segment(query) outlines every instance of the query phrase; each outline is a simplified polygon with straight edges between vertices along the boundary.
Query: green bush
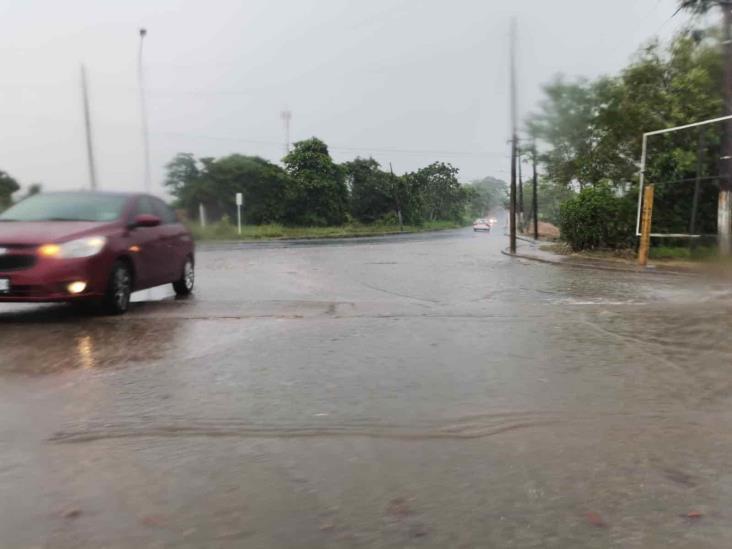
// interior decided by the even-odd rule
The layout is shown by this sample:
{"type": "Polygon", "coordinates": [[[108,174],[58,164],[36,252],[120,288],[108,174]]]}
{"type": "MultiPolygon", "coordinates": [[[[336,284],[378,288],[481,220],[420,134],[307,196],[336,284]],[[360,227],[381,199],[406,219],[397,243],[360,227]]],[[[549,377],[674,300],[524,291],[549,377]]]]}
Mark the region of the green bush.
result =
{"type": "Polygon", "coordinates": [[[635,202],[630,196],[618,196],[608,185],[597,185],[584,189],[574,196],[561,204],[559,212],[559,224],[562,238],[574,251],[599,248],[621,248],[630,246],[634,243],[635,202]]]}

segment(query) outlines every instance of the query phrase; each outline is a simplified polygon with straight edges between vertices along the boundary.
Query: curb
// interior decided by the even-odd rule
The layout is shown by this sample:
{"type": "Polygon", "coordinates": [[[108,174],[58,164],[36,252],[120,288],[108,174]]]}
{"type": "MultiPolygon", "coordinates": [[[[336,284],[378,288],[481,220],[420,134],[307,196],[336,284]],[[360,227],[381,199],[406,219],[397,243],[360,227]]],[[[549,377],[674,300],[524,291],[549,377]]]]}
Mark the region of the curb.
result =
{"type": "Polygon", "coordinates": [[[511,257],[533,261],[544,264],[590,270],[597,270],[615,272],[622,272],[638,274],[654,274],[676,276],[694,276],[695,273],[654,268],[650,267],[644,268],[616,267],[608,265],[558,261],[556,260],[542,258],[532,255],[517,253],[511,253],[507,247],[506,249],[501,250],[501,254],[511,257]]]}

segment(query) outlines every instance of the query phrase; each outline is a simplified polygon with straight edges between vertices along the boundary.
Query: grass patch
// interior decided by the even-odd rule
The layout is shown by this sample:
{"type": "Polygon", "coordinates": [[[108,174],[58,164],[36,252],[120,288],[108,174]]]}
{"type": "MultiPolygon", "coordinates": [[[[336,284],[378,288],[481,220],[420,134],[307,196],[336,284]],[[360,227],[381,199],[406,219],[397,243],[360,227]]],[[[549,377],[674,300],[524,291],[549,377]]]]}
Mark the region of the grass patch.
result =
{"type": "MultiPolygon", "coordinates": [[[[675,246],[657,246],[650,249],[649,258],[656,261],[685,262],[713,261],[718,259],[717,248],[712,246],[698,246],[692,250],[687,246],[683,247],[675,246]]],[[[637,261],[637,251],[629,248],[613,249],[597,249],[575,252],[564,242],[543,245],[538,248],[544,251],[551,252],[559,255],[583,257],[594,259],[637,261]]]]}
{"type": "Polygon", "coordinates": [[[699,246],[692,249],[687,247],[658,246],[660,247],[652,247],[649,252],[650,259],[667,260],[696,261],[715,259],[718,254],[717,248],[710,246],[699,246]]]}
{"type": "MultiPolygon", "coordinates": [[[[237,227],[228,223],[217,222],[203,228],[197,223],[189,224],[189,228],[196,240],[248,240],[281,239],[336,238],[367,236],[374,236],[399,233],[399,225],[389,225],[375,224],[371,225],[359,224],[349,224],[341,226],[325,227],[291,227],[278,224],[252,225],[242,226],[242,234],[238,234],[237,227]]],[[[465,225],[459,223],[439,221],[426,223],[420,226],[404,226],[404,233],[412,233],[459,228],[465,225]]]]}

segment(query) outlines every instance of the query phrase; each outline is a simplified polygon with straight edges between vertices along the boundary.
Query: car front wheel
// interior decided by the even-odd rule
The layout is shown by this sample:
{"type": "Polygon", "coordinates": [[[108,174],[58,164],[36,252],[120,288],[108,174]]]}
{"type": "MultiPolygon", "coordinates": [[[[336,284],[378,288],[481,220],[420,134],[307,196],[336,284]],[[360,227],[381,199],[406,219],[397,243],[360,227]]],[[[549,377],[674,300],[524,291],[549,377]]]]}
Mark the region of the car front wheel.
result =
{"type": "Polygon", "coordinates": [[[124,314],[129,308],[130,297],[132,292],[132,274],[129,266],[124,261],[117,261],[112,267],[107,288],[107,291],[103,301],[103,310],[108,314],[117,315],[124,314]]]}
{"type": "Polygon", "coordinates": [[[191,257],[187,258],[182,271],[181,278],[174,282],[173,283],[173,288],[177,296],[186,296],[191,294],[193,290],[195,281],[195,273],[193,261],[191,257]]]}

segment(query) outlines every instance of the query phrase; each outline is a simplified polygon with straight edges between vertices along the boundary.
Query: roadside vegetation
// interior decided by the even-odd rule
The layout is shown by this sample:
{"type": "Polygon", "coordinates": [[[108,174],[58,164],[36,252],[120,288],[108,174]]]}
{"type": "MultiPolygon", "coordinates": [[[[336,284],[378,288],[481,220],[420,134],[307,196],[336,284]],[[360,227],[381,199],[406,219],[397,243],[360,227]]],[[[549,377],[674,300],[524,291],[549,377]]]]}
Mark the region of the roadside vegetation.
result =
{"type": "MultiPolygon", "coordinates": [[[[334,162],[325,143],[316,137],[295,143],[280,165],[260,157],[234,154],[218,158],[199,158],[190,153],[178,153],[167,165],[165,187],[196,238],[200,240],[220,239],[332,238],[441,230],[466,226],[475,218],[484,216],[505,202],[507,185],[504,181],[489,177],[467,183],[459,182],[457,169],[448,163],[434,162],[416,171],[398,175],[386,170],[373,158],[357,158],[341,164],[334,162]],[[236,196],[240,192],[244,201],[242,234],[238,234],[236,196]],[[201,226],[199,216],[201,206],[205,212],[206,226],[201,226]]],[[[21,191],[18,181],[0,171],[0,211],[13,203],[13,194],[21,191]]],[[[23,197],[41,192],[41,185],[29,185],[23,197]]]]}
{"type": "Polygon", "coordinates": [[[242,226],[242,233],[239,235],[237,226],[231,223],[227,218],[223,219],[204,228],[198,223],[189,223],[189,227],[196,240],[225,240],[292,239],[358,237],[387,235],[401,232],[410,233],[451,229],[459,228],[465,224],[448,221],[442,221],[426,222],[419,226],[405,225],[402,232],[398,225],[376,223],[370,224],[350,223],[338,226],[316,227],[300,227],[277,224],[248,225],[242,226]]]}
{"type": "Polygon", "coordinates": [[[205,229],[191,222],[197,238],[240,239],[236,226],[237,212],[235,195],[242,192],[244,224],[241,238],[296,238],[354,236],[443,229],[465,225],[472,217],[481,217],[504,201],[506,184],[502,181],[489,177],[466,184],[458,182],[458,169],[447,163],[435,162],[416,171],[398,175],[386,170],[373,158],[359,158],[340,164],[334,162],[325,143],[317,137],[294,143],[293,150],[283,158],[281,166],[259,157],[235,154],[219,158],[197,158],[191,153],[180,153],[168,164],[165,184],[176,205],[191,221],[199,219],[199,208],[203,206],[209,223],[205,229]]]}
{"type": "MultiPolygon", "coordinates": [[[[629,64],[617,74],[592,80],[558,77],[544,87],[544,100],[537,111],[527,121],[528,134],[539,143],[538,159],[543,173],[539,187],[539,219],[558,225],[563,239],[572,250],[615,249],[633,249],[636,241],[635,230],[638,194],[638,171],[642,132],[718,117],[722,111],[722,61],[720,33],[716,27],[703,30],[688,29],[681,32],[667,45],[654,41],[643,46],[629,64]]],[[[704,148],[698,164],[697,152],[699,132],[695,130],[654,137],[649,143],[646,179],[656,185],[652,231],[662,233],[689,233],[697,164],[701,167],[701,175],[705,177],[700,188],[695,232],[712,235],[716,233],[718,182],[714,176],[719,173],[718,159],[721,153],[721,128],[711,127],[706,131],[704,148]]],[[[655,241],[651,257],[688,254],[688,242],[680,242],[681,248],[657,248],[665,242],[655,241]]]]}

